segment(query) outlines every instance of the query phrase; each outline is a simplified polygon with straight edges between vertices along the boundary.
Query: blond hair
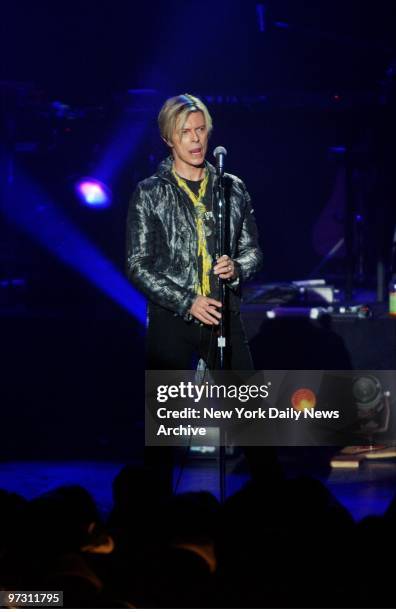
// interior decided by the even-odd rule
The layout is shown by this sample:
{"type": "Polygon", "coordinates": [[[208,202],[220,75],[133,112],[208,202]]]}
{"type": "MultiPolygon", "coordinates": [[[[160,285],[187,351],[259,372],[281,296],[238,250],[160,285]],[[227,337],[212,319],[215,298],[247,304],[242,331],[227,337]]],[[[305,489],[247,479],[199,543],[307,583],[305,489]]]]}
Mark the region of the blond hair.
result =
{"type": "Polygon", "coordinates": [[[162,107],[158,116],[158,123],[161,136],[166,142],[171,143],[175,129],[180,128],[180,130],[185,123],[190,112],[196,112],[200,111],[203,113],[207,130],[209,134],[213,126],[212,119],[206,106],[200,99],[189,94],[183,94],[167,99],[162,107]]]}

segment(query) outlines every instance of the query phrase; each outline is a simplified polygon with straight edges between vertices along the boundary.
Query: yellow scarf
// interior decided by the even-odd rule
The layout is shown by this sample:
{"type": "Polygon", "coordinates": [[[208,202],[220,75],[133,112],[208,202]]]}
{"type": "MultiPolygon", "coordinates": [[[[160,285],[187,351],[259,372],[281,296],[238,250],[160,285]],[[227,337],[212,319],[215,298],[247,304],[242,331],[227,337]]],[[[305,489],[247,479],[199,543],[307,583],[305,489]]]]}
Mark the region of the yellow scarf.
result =
{"type": "Polygon", "coordinates": [[[210,273],[212,266],[212,258],[208,252],[204,226],[204,216],[206,209],[202,201],[205,195],[209,179],[209,174],[207,170],[204,178],[201,183],[198,195],[195,195],[184,180],[173,169],[172,172],[176,180],[179,187],[185,191],[193,203],[196,211],[196,222],[198,241],[198,257],[202,257],[202,279],[200,283],[198,278],[195,289],[199,294],[206,296],[210,295],[210,273]]]}

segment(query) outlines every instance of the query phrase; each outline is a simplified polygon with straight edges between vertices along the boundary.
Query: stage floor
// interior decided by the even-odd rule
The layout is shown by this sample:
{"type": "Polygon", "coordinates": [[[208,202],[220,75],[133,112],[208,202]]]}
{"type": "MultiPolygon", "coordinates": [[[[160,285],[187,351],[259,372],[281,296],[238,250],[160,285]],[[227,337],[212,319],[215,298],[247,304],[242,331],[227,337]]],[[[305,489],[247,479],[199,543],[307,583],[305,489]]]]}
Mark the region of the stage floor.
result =
{"type": "MultiPolygon", "coordinates": [[[[14,461],[0,463],[0,487],[20,494],[30,499],[58,486],[74,484],[78,484],[86,488],[93,496],[103,517],[107,515],[112,506],[112,481],[123,466],[123,463],[91,461],[14,461]]],[[[369,515],[381,515],[386,509],[396,492],[396,462],[391,460],[365,462],[357,469],[333,469],[327,477],[321,479],[357,520],[369,515]]],[[[219,486],[218,465],[216,459],[194,459],[189,461],[180,474],[180,466],[176,467],[174,473],[174,484],[178,483],[177,492],[207,490],[219,497],[219,486]]],[[[227,462],[227,495],[231,495],[242,487],[249,480],[242,461],[229,458],[227,462]]]]}

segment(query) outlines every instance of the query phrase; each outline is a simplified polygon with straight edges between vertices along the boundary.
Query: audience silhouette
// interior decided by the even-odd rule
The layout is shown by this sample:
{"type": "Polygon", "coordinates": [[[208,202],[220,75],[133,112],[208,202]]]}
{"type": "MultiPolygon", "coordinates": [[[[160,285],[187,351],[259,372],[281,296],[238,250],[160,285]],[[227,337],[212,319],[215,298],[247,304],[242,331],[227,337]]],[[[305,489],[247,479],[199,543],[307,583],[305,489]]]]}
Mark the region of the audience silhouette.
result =
{"type": "Polygon", "coordinates": [[[29,501],[18,495],[0,489],[0,589],[63,590],[65,607],[102,608],[124,607],[169,608],[288,608],[387,607],[395,603],[391,575],[393,565],[385,560],[385,547],[391,546],[396,529],[396,497],[384,516],[370,516],[357,523],[320,480],[304,475],[286,478],[280,469],[271,477],[259,474],[222,504],[207,491],[185,493],[166,497],[161,492],[156,473],[148,469],[125,465],[113,483],[114,506],[106,520],[102,518],[91,495],[80,486],[60,487],[29,501]]]}

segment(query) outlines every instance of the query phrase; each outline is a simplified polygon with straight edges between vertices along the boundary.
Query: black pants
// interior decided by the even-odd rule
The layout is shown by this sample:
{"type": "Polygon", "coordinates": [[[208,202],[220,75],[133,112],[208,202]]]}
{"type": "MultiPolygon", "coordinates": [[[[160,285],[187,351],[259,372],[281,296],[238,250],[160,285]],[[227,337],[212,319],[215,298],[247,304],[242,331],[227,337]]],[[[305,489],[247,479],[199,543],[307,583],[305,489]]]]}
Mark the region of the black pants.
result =
{"type": "MultiPolygon", "coordinates": [[[[204,359],[209,369],[219,368],[219,359],[217,347],[217,326],[198,325],[193,322],[187,322],[170,312],[156,305],[150,304],[149,309],[149,322],[146,343],[146,370],[187,370],[195,368],[197,362],[200,358],[204,359]]],[[[253,363],[242,321],[239,313],[231,312],[226,323],[226,335],[229,344],[226,354],[226,368],[236,371],[253,371],[253,363]]],[[[172,472],[174,456],[174,447],[146,447],[144,459],[146,467],[160,473],[163,487],[163,494],[172,493],[172,472]]],[[[265,474],[273,477],[276,473],[276,458],[273,448],[253,447],[244,447],[244,452],[252,474],[256,477],[261,477],[265,474]]]]}
{"type": "MultiPolygon", "coordinates": [[[[219,368],[219,357],[217,347],[217,326],[199,325],[193,322],[186,322],[180,317],[174,316],[171,312],[160,307],[150,304],[149,309],[149,322],[146,345],[146,369],[159,370],[186,370],[195,368],[197,362],[200,358],[204,359],[210,369],[219,368]]],[[[231,312],[226,323],[226,336],[229,342],[229,346],[226,351],[226,368],[234,370],[253,370],[253,364],[243,325],[239,313],[231,312]]]]}

